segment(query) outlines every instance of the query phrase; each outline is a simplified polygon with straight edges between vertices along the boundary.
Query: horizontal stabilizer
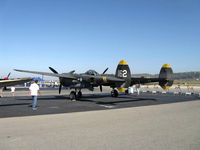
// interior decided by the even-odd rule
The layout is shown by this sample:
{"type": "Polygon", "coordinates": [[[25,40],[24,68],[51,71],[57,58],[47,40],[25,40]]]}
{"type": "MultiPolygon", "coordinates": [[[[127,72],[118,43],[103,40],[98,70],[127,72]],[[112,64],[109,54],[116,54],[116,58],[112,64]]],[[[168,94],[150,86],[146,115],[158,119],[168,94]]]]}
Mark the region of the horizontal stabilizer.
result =
{"type": "Polygon", "coordinates": [[[131,84],[130,86],[137,84],[144,84],[148,83],[159,82],[159,85],[165,90],[169,89],[173,84],[173,71],[170,65],[168,64],[164,64],[161,69],[160,71],[159,78],[153,78],[137,77],[131,77],[131,84]]]}

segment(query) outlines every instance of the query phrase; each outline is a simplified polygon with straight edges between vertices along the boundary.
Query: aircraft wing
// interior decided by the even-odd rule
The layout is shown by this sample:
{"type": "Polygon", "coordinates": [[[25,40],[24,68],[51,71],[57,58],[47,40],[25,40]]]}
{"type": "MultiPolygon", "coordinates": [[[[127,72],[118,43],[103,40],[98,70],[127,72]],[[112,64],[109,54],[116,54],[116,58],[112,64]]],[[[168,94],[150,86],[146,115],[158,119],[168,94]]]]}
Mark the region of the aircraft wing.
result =
{"type": "Polygon", "coordinates": [[[77,79],[69,74],[60,74],[52,73],[44,72],[32,71],[24,70],[14,69],[15,71],[28,73],[37,74],[49,76],[59,77],[64,78],[73,79],[77,79]]]}
{"type": "Polygon", "coordinates": [[[123,79],[111,76],[108,76],[104,75],[106,76],[102,75],[98,76],[93,76],[89,75],[87,76],[93,78],[97,80],[102,80],[106,81],[110,82],[108,81],[113,82],[125,82],[125,80],[123,79]]]}
{"type": "Polygon", "coordinates": [[[1,80],[0,83],[0,87],[11,86],[24,83],[27,82],[32,81],[32,79],[30,78],[23,78],[25,79],[21,79],[7,80],[1,80]]]}
{"type": "Polygon", "coordinates": [[[139,77],[141,78],[137,77],[131,77],[131,86],[135,84],[142,84],[155,82],[166,81],[166,79],[162,78],[164,79],[160,78],[151,78],[139,77]]]}
{"type": "Polygon", "coordinates": [[[112,76],[108,76],[104,75],[106,76],[91,76],[91,78],[90,79],[100,85],[106,86],[117,87],[121,86],[125,81],[124,79],[117,78],[112,76]]]}
{"type": "Polygon", "coordinates": [[[126,81],[123,79],[118,78],[114,77],[108,77],[106,78],[108,82],[112,82],[123,83],[126,81]]]}

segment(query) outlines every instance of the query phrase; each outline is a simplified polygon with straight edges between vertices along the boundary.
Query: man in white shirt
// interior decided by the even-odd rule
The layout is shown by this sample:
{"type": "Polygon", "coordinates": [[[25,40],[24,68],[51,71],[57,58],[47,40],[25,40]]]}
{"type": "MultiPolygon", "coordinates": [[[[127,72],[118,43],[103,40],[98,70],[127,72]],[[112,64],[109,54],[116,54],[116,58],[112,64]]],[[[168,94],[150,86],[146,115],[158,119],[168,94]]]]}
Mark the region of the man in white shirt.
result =
{"type": "Polygon", "coordinates": [[[14,98],[15,95],[15,87],[11,87],[11,93],[14,98]]]}
{"type": "Polygon", "coordinates": [[[38,90],[40,90],[38,84],[37,85],[38,81],[36,81],[38,80],[34,81],[35,82],[31,84],[29,88],[30,92],[30,96],[31,95],[33,100],[32,103],[32,108],[33,110],[37,110],[37,97],[39,93],[40,95],[40,91],[38,90]]]}
{"type": "Polygon", "coordinates": [[[136,88],[137,94],[139,97],[140,93],[140,84],[136,84],[135,86],[136,88]]]}

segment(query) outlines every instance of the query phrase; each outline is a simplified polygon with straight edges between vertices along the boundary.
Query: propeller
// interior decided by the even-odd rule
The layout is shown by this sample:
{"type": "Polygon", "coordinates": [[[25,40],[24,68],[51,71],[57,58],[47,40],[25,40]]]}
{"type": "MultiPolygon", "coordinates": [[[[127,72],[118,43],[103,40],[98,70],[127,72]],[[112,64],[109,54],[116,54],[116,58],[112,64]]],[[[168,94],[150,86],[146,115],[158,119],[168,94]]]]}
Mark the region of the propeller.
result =
{"type": "Polygon", "coordinates": [[[8,79],[11,74],[11,71],[7,76],[8,79]]]}
{"type": "Polygon", "coordinates": [[[74,70],[73,70],[68,73],[71,74],[72,74],[76,71],[74,70]]]}
{"type": "Polygon", "coordinates": [[[59,95],[61,93],[62,85],[60,82],[59,91],[59,95]]]}
{"type": "MultiPolygon", "coordinates": [[[[54,73],[57,74],[59,73],[54,69],[51,67],[48,68],[54,73]]],[[[60,81],[59,91],[59,95],[61,93],[62,85],[60,81]]]]}
{"type": "MultiPolygon", "coordinates": [[[[109,68],[106,68],[102,74],[102,75],[106,73],[109,68]]],[[[100,88],[101,93],[103,88],[102,86],[101,83],[99,86],[100,88]]]]}
{"type": "Polygon", "coordinates": [[[105,74],[109,68],[106,68],[102,74],[105,74]]]}
{"type": "Polygon", "coordinates": [[[54,69],[51,67],[48,68],[54,73],[57,74],[59,73],[54,69]]]}
{"type": "Polygon", "coordinates": [[[102,85],[100,85],[100,90],[102,93],[102,85]]]}
{"type": "Polygon", "coordinates": [[[10,72],[7,76],[7,77],[4,78],[4,80],[9,80],[9,77],[11,73],[10,72]]]}

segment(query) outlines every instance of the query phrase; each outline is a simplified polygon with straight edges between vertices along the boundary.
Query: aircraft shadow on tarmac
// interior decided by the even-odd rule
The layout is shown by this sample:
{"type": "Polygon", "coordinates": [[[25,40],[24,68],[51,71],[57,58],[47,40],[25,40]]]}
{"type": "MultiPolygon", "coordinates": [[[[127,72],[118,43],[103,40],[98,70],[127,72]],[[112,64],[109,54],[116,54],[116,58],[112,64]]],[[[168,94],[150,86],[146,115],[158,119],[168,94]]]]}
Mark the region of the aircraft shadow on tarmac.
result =
{"type": "MultiPolygon", "coordinates": [[[[135,95],[130,96],[124,95],[120,95],[119,97],[115,98],[112,97],[108,94],[99,94],[101,95],[95,94],[86,94],[88,95],[84,95],[81,99],[77,99],[78,102],[86,102],[95,103],[99,105],[115,105],[121,103],[125,103],[137,101],[157,101],[157,99],[153,98],[146,98],[148,97],[143,98],[134,96],[135,95]]],[[[68,97],[64,96],[41,96],[37,98],[39,99],[37,100],[42,101],[61,101],[65,100],[70,101],[68,97]]],[[[32,101],[32,98],[30,97],[19,97],[21,98],[16,98],[17,101],[32,101]]],[[[27,103],[28,106],[31,103],[27,103]]],[[[16,104],[12,104],[10,105],[14,105],[16,104]]],[[[24,104],[26,103],[21,103],[24,104]]]]}
{"type": "Polygon", "coordinates": [[[196,96],[187,96],[167,95],[163,95],[159,94],[155,95],[149,94],[143,94],[139,96],[133,95],[120,95],[116,98],[112,97],[108,94],[86,94],[80,99],[74,102],[69,99],[69,97],[62,95],[38,96],[38,107],[41,107],[35,112],[30,108],[32,103],[32,96],[7,97],[1,98],[0,103],[0,118],[19,116],[29,116],[33,115],[52,114],[66,113],[87,111],[98,110],[113,109],[120,108],[137,107],[155,105],[175,103],[190,101],[195,101],[200,99],[196,96]]]}
{"type": "Polygon", "coordinates": [[[26,105],[30,105],[30,103],[17,103],[13,104],[1,104],[0,107],[13,106],[19,106],[26,105]]]}
{"type": "MultiPolygon", "coordinates": [[[[147,105],[151,105],[162,104],[180,102],[189,101],[193,100],[197,100],[198,99],[194,97],[190,97],[184,96],[186,97],[180,97],[169,95],[164,95],[166,96],[160,95],[143,95],[139,96],[133,95],[118,95],[120,96],[116,98],[112,97],[108,94],[87,94],[82,96],[82,98],[77,100],[77,102],[85,103],[89,102],[88,103],[100,105],[114,105],[121,104],[132,103],[135,105],[142,105],[140,106],[147,105]],[[133,102],[138,102],[136,103],[133,102]]],[[[69,100],[69,97],[63,95],[59,96],[55,96],[51,95],[52,96],[39,96],[38,99],[40,101],[55,101],[53,102],[60,101],[64,101],[71,102],[71,100],[69,100]]],[[[29,105],[32,103],[32,97],[25,96],[23,97],[15,97],[15,101],[16,99],[18,102],[22,101],[20,102],[25,101],[22,103],[20,103],[0,104],[0,107],[6,106],[29,105]],[[27,103],[25,103],[26,100],[27,103]],[[28,100],[29,102],[29,103],[27,102],[28,100]]]]}
{"type": "MultiPolygon", "coordinates": [[[[40,101],[44,101],[49,100],[47,101],[52,100],[59,100],[57,101],[61,100],[64,101],[62,100],[66,100],[69,99],[65,96],[39,96],[38,99],[40,101]]],[[[23,101],[27,101],[28,100],[32,101],[32,97],[28,96],[30,97],[24,97],[16,98],[16,100],[23,101]]]]}
{"type": "Polygon", "coordinates": [[[198,98],[194,96],[188,96],[190,97],[184,96],[166,95],[139,95],[141,96],[133,95],[119,95],[119,97],[115,98],[109,96],[111,95],[107,94],[103,95],[104,94],[98,95],[99,94],[95,95],[85,95],[80,99],[76,101],[84,102],[88,102],[95,103],[101,105],[113,105],[131,103],[138,102],[134,104],[140,106],[147,105],[154,105],[172,103],[181,102],[198,100],[200,98],[198,98]]]}
{"type": "Polygon", "coordinates": [[[129,97],[123,96],[115,98],[109,98],[111,97],[109,96],[102,95],[98,96],[100,95],[96,95],[94,96],[85,96],[81,99],[80,99],[76,101],[86,102],[90,102],[95,103],[99,105],[115,105],[121,103],[127,103],[137,101],[157,101],[157,99],[151,98],[145,98],[133,97],[129,97]],[[101,98],[108,98],[110,99],[104,100],[98,100],[101,98]],[[90,99],[93,98],[94,98],[94,100],[90,99]]]}
{"type": "MultiPolygon", "coordinates": [[[[123,99],[121,98],[125,99],[129,99],[131,98],[131,101],[133,101],[133,98],[137,98],[137,100],[155,100],[157,99],[147,98],[141,98],[133,97],[133,96],[131,97],[120,95],[119,97],[111,97],[110,94],[99,94],[101,95],[95,94],[85,94],[87,95],[83,95],[81,99],[77,99],[77,101],[90,101],[90,99],[95,99],[108,98],[110,100],[123,99]]],[[[62,96],[64,95],[59,96],[55,96],[51,95],[53,96],[40,96],[39,95],[38,100],[45,100],[43,101],[48,100],[67,100],[71,101],[70,100],[68,96],[62,96]]],[[[17,100],[32,100],[31,96],[27,97],[26,95],[26,97],[21,97],[15,99],[17,100]]]]}

